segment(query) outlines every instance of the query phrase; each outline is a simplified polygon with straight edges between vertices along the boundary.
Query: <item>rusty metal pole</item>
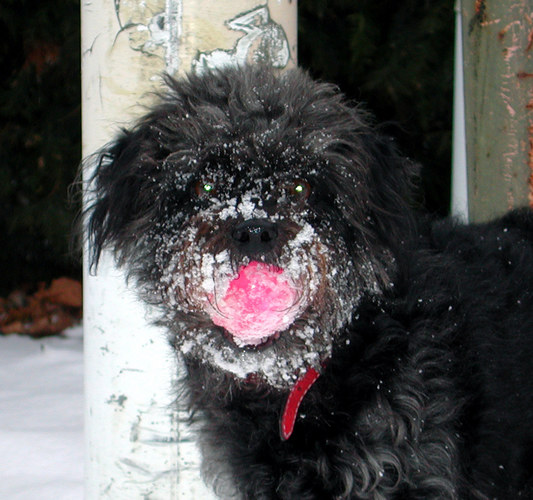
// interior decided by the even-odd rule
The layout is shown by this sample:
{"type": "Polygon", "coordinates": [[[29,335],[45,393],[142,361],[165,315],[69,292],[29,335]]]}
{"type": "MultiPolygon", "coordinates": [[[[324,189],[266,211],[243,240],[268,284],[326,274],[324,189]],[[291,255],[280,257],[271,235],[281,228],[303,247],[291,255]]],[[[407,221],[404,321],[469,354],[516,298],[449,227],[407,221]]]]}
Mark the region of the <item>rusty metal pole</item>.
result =
{"type": "MultiPolygon", "coordinates": [[[[126,287],[124,274],[115,266],[111,253],[104,253],[96,275],[89,273],[86,262],[84,277],[84,307],[86,414],[86,500],[184,499],[213,498],[199,477],[199,456],[194,440],[194,430],[189,429],[174,402],[173,386],[179,367],[166,342],[165,333],[149,325],[150,314],[135,298],[135,293],[126,287]]],[[[296,64],[296,0],[82,0],[82,57],[83,155],[88,156],[113,138],[119,127],[126,126],[150,104],[154,90],[160,90],[162,73],[167,72],[175,76],[191,71],[201,72],[210,67],[251,63],[260,60],[281,69],[296,64]]],[[[89,179],[94,166],[89,159],[85,164],[84,178],[89,179]]]]}
{"type": "Polygon", "coordinates": [[[472,222],[484,221],[515,207],[533,205],[533,7],[530,0],[462,0],[463,41],[464,69],[469,212],[469,217],[472,222]]]}

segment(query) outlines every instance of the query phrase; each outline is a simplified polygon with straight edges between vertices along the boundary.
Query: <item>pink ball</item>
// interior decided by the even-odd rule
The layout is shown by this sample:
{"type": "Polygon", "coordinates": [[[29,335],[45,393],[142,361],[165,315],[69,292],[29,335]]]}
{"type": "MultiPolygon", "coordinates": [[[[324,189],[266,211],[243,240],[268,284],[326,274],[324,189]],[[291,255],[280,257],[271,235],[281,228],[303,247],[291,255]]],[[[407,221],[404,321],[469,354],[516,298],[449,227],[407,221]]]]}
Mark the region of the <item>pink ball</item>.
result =
{"type": "Polygon", "coordinates": [[[271,336],[286,329],[294,320],[298,312],[297,304],[297,292],[286,277],[283,269],[254,261],[239,270],[238,276],[231,281],[224,296],[216,299],[216,308],[210,310],[211,319],[215,324],[224,328],[232,335],[235,342],[240,345],[256,345],[261,343],[271,336]]]}

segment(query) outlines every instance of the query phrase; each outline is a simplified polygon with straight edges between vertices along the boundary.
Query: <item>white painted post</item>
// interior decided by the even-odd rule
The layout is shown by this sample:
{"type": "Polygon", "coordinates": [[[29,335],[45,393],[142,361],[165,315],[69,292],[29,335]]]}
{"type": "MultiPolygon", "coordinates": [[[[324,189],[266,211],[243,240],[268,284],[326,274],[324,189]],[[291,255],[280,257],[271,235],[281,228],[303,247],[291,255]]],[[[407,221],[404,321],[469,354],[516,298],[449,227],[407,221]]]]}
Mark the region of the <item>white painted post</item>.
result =
{"type": "MultiPolygon", "coordinates": [[[[84,308],[86,417],[86,500],[126,500],[145,499],[160,500],[214,498],[199,477],[199,456],[193,436],[175,405],[173,387],[178,369],[174,355],[166,344],[165,332],[149,325],[150,314],[126,286],[124,273],[116,268],[111,254],[105,251],[95,275],[90,275],[85,262],[84,283],[84,308]]],[[[162,72],[174,74],[225,64],[241,64],[267,59],[276,67],[284,68],[296,63],[296,0],[82,0],[82,53],[83,155],[88,156],[111,140],[120,126],[127,126],[150,102],[150,93],[160,87],[162,72]]],[[[87,162],[84,178],[89,179],[93,165],[87,162]]]]}
{"type": "Polygon", "coordinates": [[[462,20],[460,0],[457,0],[455,8],[455,49],[454,82],[453,137],[452,168],[451,213],[454,217],[464,222],[468,222],[468,195],[467,172],[466,146],[465,123],[464,79],[463,62],[462,27],[462,20]]]}

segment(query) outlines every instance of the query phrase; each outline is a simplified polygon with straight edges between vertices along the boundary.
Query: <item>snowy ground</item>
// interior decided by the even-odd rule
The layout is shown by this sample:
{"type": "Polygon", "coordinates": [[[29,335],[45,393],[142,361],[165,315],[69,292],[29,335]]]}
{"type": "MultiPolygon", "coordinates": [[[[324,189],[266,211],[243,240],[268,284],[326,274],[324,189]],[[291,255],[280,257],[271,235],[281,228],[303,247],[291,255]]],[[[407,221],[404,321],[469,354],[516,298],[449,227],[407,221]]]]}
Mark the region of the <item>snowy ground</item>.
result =
{"type": "Polygon", "coordinates": [[[74,328],[65,332],[65,337],[50,337],[37,340],[17,335],[0,336],[0,500],[78,500],[83,498],[83,394],[82,339],[81,328],[74,328]]]}

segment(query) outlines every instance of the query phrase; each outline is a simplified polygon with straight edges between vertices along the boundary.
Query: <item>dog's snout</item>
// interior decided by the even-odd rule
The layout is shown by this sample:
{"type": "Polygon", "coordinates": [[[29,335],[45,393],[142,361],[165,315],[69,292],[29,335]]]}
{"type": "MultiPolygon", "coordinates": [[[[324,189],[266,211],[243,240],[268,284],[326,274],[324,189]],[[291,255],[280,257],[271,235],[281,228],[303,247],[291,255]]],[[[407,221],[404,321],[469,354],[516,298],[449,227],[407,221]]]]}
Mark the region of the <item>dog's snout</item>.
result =
{"type": "Polygon", "coordinates": [[[234,243],[241,252],[248,255],[264,254],[272,250],[276,243],[278,236],[278,230],[276,224],[265,219],[251,219],[235,226],[231,235],[234,243]]]}

